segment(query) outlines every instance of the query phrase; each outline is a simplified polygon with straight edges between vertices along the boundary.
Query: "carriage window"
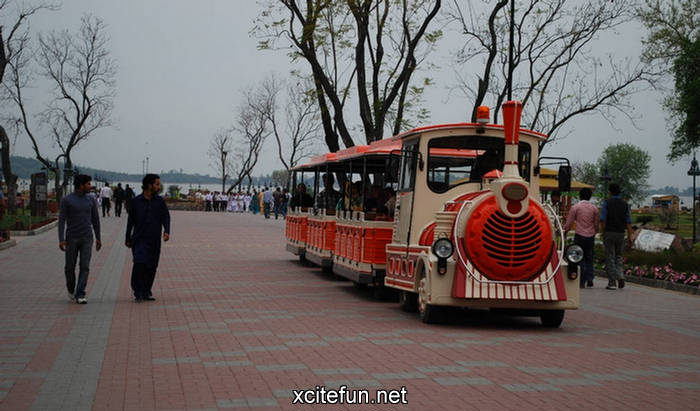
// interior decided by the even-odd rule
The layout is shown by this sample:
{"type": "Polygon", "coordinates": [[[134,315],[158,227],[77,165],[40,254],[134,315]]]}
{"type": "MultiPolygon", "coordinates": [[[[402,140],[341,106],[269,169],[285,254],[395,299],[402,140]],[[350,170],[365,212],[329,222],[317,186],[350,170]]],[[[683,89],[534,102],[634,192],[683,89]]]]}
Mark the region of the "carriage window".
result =
{"type": "MultiPolygon", "coordinates": [[[[458,185],[469,183],[481,183],[483,179],[497,178],[499,172],[503,170],[504,158],[504,141],[500,138],[477,135],[473,136],[463,136],[438,138],[430,141],[428,151],[428,186],[435,192],[442,193],[458,185]]],[[[530,177],[529,172],[530,168],[531,148],[528,143],[520,142],[518,152],[519,170],[521,176],[529,182],[530,177]]]]}
{"type": "Polygon", "coordinates": [[[400,181],[399,190],[412,190],[415,185],[415,180],[416,166],[418,155],[417,151],[418,149],[418,141],[404,145],[402,152],[401,176],[400,181]]]}

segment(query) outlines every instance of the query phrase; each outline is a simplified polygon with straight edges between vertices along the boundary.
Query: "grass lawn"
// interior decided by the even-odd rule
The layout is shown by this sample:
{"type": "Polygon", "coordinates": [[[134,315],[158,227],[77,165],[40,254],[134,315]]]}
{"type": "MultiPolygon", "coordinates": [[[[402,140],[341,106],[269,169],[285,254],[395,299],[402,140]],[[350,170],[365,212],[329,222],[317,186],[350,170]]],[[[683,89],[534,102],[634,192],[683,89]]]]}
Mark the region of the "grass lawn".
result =
{"type": "MultiPolygon", "coordinates": [[[[663,223],[657,213],[632,213],[632,224],[642,228],[663,231],[678,235],[680,237],[689,239],[692,238],[692,213],[682,213],[677,215],[669,226],[663,223]],[[641,216],[645,216],[652,219],[651,221],[645,224],[641,224],[637,219],[641,216]]],[[[698,233],[700,233],[700,227],[697,227],[698,233]]]]}

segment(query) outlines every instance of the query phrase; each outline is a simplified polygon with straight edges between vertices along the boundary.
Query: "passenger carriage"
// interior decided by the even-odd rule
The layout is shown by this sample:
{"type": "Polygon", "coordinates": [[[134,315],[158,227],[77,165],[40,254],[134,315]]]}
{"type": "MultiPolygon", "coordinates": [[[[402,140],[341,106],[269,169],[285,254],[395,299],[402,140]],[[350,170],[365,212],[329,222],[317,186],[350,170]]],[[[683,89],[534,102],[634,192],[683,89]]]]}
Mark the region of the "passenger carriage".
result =
{"type": "MultiPolygon", "coordinates": [[[[445,307],[479,307],[538,313],[546,326],[560,326],[566,309],[578,308],[579,290],[577,264],[582,259],[582,250],[576,245],[565,246],[560,220],[552,208],[540,202],[538,173],[540,162],[538,144],[546,135],[519,128],[521,106],[519,102],[507,102],[503,107],[504,125],[488,124],[488,108],[479,107],[479,122],[442,125],[419,128],[388,139],[316,157],[310,163],[294,168],[293,182],[306,181],[318,204],[322,191],[322,174],[334,174],[339,184],[341,197],[335,208],[312,206],[291,209],[287,218],[287,248],[303,258],[360,284],[373,284],[378,291],[382,285],[399,290],[401,308],[418,311],[421,319],[428,323],[440,321],[445,307]],[[368,196],[376,194],[376,186],[396,188],[395,209],[368,208],[368,196]]],[[[560,184],[566,187],[570,174],[567,160],[562,160],[560,184]]]]}

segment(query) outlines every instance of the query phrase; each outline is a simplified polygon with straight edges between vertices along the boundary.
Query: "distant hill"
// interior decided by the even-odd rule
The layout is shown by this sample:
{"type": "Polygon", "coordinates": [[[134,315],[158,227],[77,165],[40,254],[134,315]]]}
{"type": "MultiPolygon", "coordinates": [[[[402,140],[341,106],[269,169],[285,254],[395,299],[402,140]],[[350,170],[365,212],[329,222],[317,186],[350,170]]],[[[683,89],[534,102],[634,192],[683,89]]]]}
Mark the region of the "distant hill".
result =
{"type": "MultiPolygon", "coordinates": [[[[75,167],[80,173],[90,175],[96,180],[112,182],[126,181],[137,182],[141,180],[143,176],[140,174],[131,174],[92,168],[76,165],[75,167]]],[[[188,174],[181,171],[171,170],[172,171],[158,173],[163,181],[174,182],[188,184],[215,184],[220,182],[220,179],[208,175],[192,174],[188,174]]],[[[29,179],[32,174],[41,171],[42,164],[37,159],[15,156],[10,157],[13,173],[23,179],[29,179]]],[[[2,164],[0,159],[0,165],[2,164]]]]}

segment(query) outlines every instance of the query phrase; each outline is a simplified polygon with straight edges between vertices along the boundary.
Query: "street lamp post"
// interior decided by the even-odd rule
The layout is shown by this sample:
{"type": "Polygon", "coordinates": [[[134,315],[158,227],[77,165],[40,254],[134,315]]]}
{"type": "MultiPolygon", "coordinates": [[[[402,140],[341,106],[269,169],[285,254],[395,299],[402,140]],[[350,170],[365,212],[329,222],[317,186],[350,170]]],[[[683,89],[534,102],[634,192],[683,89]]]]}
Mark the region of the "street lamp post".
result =
{"type": "Polygon", "coordinates": [[[693,195],[692,199],[693,207],[693,219],[692,217],[693,233],[692,241],[694,245],[696,241],[696,227],[697,223],[696,218],[696,178],[700,173],[700,168],[698,167],[698,163],[694,154],[694,157],[691,163],[691,167],[688,171],[688,175],[693,176],[693,195]]]}
{"type": "Polygon", "coordinates": [[[222,193],[225,192],[226,172],[226,159],[228,152],[224,150],[222,150],[222,193]]]}

